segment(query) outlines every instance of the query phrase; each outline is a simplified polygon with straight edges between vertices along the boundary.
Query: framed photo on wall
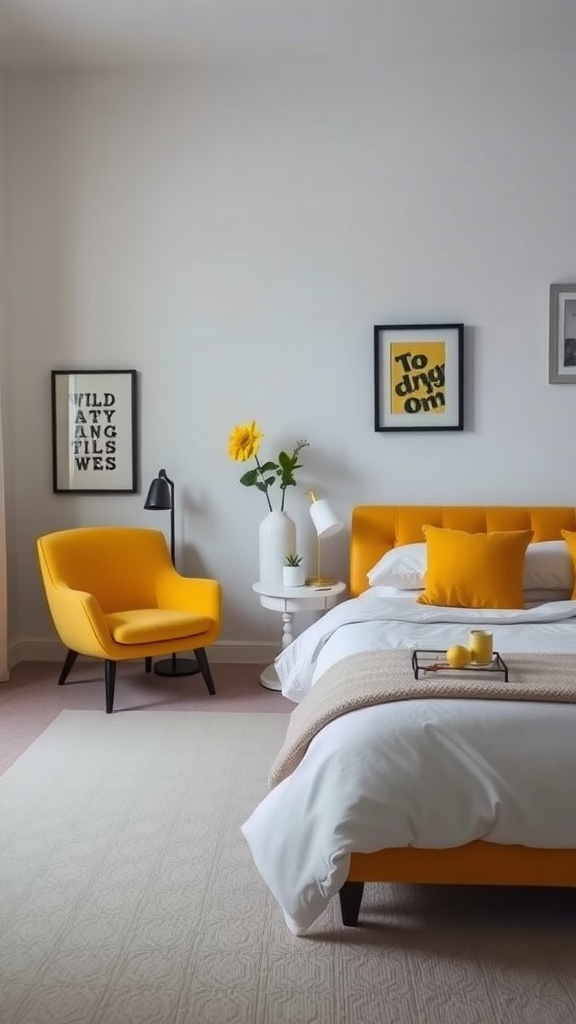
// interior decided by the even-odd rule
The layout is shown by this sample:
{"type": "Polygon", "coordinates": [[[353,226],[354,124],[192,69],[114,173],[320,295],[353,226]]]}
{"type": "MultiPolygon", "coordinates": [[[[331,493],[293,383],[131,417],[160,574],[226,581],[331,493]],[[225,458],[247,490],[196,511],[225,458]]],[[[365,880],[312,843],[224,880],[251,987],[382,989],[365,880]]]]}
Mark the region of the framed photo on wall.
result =
{"type": "Polygon", "coordinates": [[[551,284],[550,289],[549,366],[549,383],[576,383],[576,284],[551,284]]]}
{"type": "Polygon", "coordinates": [[[136,370],[93,371],[53,370],[51,376],[53,478],[53,491],[57,493],[95,494],[100,493],[134,493],[137,488],[137,463],[136,370]]]}
{"type": "Polygon", "coordinates": [[[442,430],[463,430],[463,324],[427,324],[421,325],[378,325],[374,327],[374,377],[375,431],[442,430]]]}

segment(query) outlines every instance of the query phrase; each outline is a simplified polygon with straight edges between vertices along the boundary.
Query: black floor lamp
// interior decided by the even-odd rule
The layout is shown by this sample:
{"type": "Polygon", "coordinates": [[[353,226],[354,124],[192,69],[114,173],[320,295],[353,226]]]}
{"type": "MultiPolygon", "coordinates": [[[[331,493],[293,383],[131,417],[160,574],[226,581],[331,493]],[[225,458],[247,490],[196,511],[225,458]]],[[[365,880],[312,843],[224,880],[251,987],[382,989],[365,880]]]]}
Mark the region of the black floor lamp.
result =
{"type": "MultiPolygon", "coordinates": [[[[175,565],[175,538],[174,515],[174,483],[167,475],[165,470],[161,469],[157,477],[152,480],[144,505],[145,510],[170,510],[170,552],[173,565],[175,565]]],[[[155,673],[164,676],[182,676],[200,673],[200,667],[195,659],[177,658],[176,654],[172,654],[169,659],[158,662],[154,665],[155,673]]]]}

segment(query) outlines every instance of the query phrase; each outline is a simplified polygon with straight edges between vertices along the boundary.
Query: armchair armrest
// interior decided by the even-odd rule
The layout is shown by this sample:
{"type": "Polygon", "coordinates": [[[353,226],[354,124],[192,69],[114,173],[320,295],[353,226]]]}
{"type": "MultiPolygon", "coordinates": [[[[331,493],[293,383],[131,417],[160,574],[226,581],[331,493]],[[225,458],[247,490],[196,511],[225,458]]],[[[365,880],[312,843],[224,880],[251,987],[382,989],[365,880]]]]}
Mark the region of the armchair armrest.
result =
{"type": "Polygon", "coordinates": [[[72,650],[77,650],[101,658],[110,657],[113,641],[101,609],[95,597],[89,593],[64,586],[53,586],[46,594],[53,618],[62,642],[72,650]]]}
{"type": "Polygon", "coordinates": [[[175,610],[184,610],[207,615],[216,622],[220,622],[221,614],[221,585],[217,580],[206,578],[198,578],[184,577],[171,567],[162,571],[159,575],[156,582],[156,591],[158,607],[175,610]]]}

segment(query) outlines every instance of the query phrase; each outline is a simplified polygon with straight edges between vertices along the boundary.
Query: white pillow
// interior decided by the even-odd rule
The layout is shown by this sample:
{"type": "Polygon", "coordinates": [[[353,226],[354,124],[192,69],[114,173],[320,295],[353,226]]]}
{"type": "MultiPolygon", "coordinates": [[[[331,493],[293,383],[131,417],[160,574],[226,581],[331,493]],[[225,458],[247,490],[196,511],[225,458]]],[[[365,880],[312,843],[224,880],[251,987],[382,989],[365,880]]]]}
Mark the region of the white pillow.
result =
{"type": "MultiPolygon", "coordinates": [[[[555,540],[529,544],[526,552],[523,587],[525,591],[543,590],[550,591],[572,592],[574,582],[571,556],[565,540],[555,540]]],[[[407,590],[420,589],[424,587],[424,577],[426,570],[426,543],[414,543],[396,547],[387,552],[366,575],[370,586],[385,585],[407,590]]],[[[555,595],[549,599],[562,599],[555,595]]]]}
{"type": "Polygon", "coordinates": [[[524,583],[524,590],[571,590],[573,586],[573,571],[570,553],[565,540],[556,540],[529,544],[525,558],[524,583]]]}
{"type": "Polygon", "coordinates": [[[402,590],[420,589],[424,587],[424,576],[427,561],[426,544],[424,542],[404,545],[393,548],[386,553],[367,574],[368,581],[370,586],[383,585],[392,586],[402,590]]]}
{"type": "MultiPolygon", "coordinates": [[[[523,596],[525,605],[529,607],[546,603],[559,601],[570,600],[572,592],[570,589],[563,590],[556,588],[546,589],[523,590],[523,596]]],[[[413,594],[411,591],[406,593],[413,594]]]]}
{"type": "Polygon", "coordinates": [[[393,586],[383,585],[377,585],[370,590],[378,597],[405,600],[415,601],[420,594],[424,593],[424,589],[414,589],[398,588],[393,586]]]}

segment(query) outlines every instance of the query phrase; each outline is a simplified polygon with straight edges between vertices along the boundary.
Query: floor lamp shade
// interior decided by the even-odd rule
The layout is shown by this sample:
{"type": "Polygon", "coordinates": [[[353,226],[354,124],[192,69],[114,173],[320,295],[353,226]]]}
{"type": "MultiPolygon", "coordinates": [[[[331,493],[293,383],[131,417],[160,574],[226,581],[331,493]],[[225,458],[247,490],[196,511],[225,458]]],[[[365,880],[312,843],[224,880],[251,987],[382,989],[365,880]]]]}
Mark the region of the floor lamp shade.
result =
{"type": "Polygon", "coordinates": [[[317,568],[316,575],[307,581],[312,586],[331,586],[337,581],[333,578],[329,578],[322,575],[320,569],[320,557],[321,541],[337,533],[343,528],[344,524],[338,517],[329,502],[325,499],[318,499],[313,491],[309,491],[311,502],[310,513],[315,529],[317,537],[317,568]]]}
{"type": "Polygon", "coordinates": [[[148,510],[167,510],[171,509],[173,505],[172,492],[172,482],[168,480],[164,470],[160,470],[159,476],[153,479],[150,485],[144,508],[148,510]]]}
{"type": "MultiPolygon", "coordinates": [[[[170,552],[173,565],[175,565],[175,551],[174,494],[175,488],[174,483],[167,475],[165,469],[161,469],[157,477],[153,479],[150,485],[144,506],[145,510],[156,511],[170,511],[170,552]]],[[[154,673],[165,676],[179,676],[195,674],[200,671],[200,667],[195,659],[189,659],[177,658],[176,654],[172,654],[170,659],[158,662],[154,666],[154,673]]]]}

